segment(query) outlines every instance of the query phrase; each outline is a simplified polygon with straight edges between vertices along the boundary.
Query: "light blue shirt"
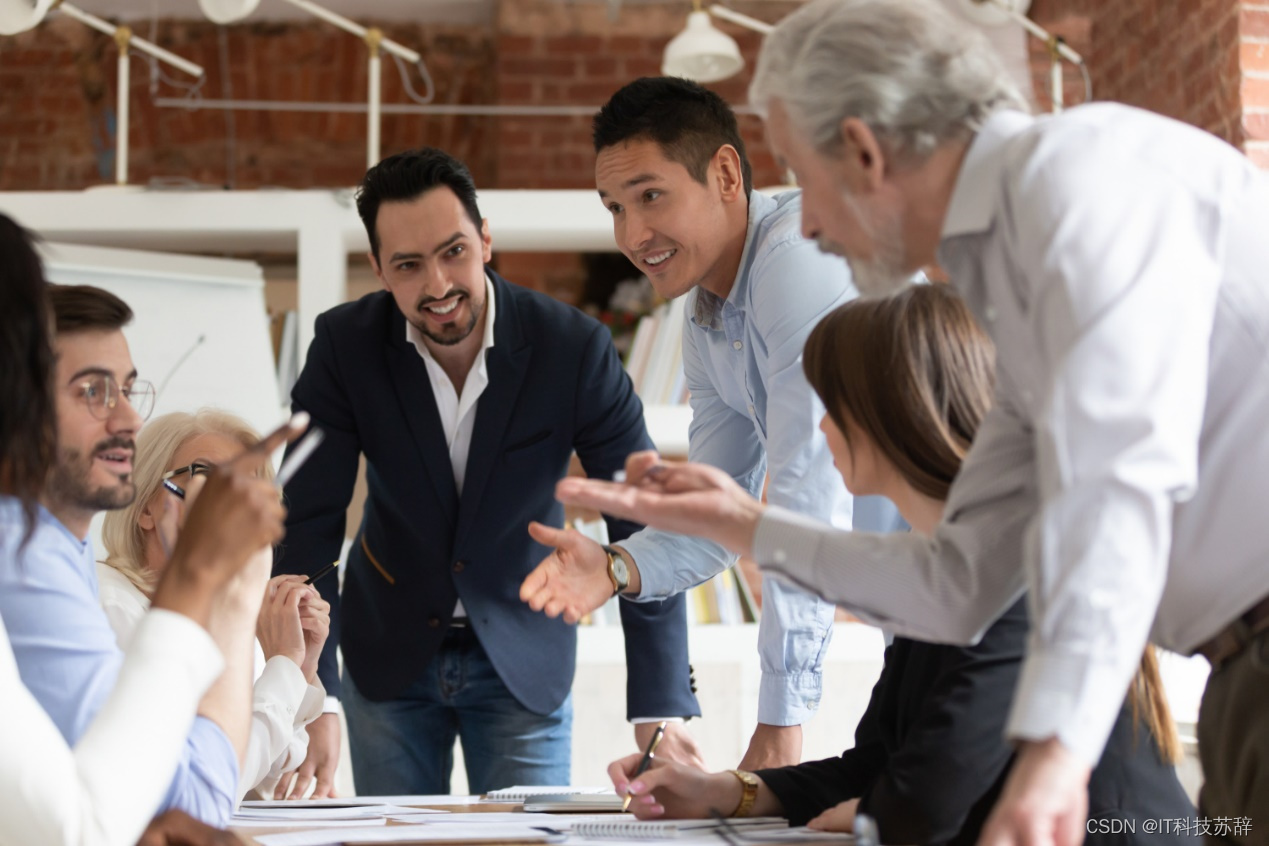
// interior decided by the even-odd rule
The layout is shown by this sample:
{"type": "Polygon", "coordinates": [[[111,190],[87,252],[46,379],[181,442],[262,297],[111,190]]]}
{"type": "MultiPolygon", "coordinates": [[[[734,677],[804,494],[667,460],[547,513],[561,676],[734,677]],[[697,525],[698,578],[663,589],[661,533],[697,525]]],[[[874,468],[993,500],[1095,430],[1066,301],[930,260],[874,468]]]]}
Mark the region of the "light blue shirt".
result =
{"type": "MultiPolygon", "coordinates": [[[[113,689],[123,658],[107,619],[98,602],[96,570],[91,544],[77,537],[43,507],[39,508],[34,532],[26,541],[26,523],[18,500],[0,495],[0,615],[7,630],[23,682],[60,731],[67,743],[73,746],[84,733],[113,689]]],[[[236,798],[238,767],[236,752],[221,728],[207,718],[195,718],[176,774],[159,811],[178,808],[211,825],[224,827],[232,814],[236,798]]],[[[119,761],[119,778],[128,778],[129,761],[119,761]]]]}
{"type": "MultiPolygon", "coordinates": [[[[871,496],[852,503],[818,426],[825,409],[803,376],[802,351],[810,331],[829,311],[858,296],[845,261],[824,253],[800,234],[801,192],[788,192],[772,198],[755,191],[750,196],[748,233],[737,276],[726,301],[698,287],[688,294],[683,340],[683,359],[693,414],[689,435],[689,459],[721,467],[756,497],[768,475],[767,501],[848,530],[853,524],[870,531],[890,531],[902,524],[890,502],[871,496]]],[[[813,714],[821,698],[821,663],[831,635],[835,606],[772,578],[764,578],[759,640],[761,670],[758,722],[773,725],[801,725],[813,714]]],[[[664,598],[706,580],[734,563],[735,557],[721,546],[702,539],[645,529],[621,543],[638,564],[642,586],[639,600],[664,598]]]]}

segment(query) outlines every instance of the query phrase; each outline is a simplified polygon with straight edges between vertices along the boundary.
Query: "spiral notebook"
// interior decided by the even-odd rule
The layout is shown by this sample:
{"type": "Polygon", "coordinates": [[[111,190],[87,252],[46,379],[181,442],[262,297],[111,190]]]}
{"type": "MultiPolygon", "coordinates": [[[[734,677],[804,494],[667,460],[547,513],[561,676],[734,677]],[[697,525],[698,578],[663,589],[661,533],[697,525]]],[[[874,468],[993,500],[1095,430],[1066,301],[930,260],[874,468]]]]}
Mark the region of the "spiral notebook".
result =
{"type": "MultiPolygon", "coordinates": [[[[576,836],[586,838],[612,838],[626,840],[664,840],[685,837],[693,837],[718,830],[722,827],[720,823],[711,819],[660,820],[635,820],[624,819],[609,821],[593,821],[579,822],[572,826],[571,833],[576,836]]],[[[727,820],[727,828],[735,834],[788,828],[788,820],[777,817],[754,817],[727,820]]]]}
{"type": "Polygon", "coordinates": [[[501,802],[524,802],[534,797],[546,795],[559,796],[565,795],[572,796],[605,796],[612,797],[616,795],[610,788],[600,787],[540,786],[524,786],[520,785],[488,792],[485,797],[488,801],[501,802]]]}

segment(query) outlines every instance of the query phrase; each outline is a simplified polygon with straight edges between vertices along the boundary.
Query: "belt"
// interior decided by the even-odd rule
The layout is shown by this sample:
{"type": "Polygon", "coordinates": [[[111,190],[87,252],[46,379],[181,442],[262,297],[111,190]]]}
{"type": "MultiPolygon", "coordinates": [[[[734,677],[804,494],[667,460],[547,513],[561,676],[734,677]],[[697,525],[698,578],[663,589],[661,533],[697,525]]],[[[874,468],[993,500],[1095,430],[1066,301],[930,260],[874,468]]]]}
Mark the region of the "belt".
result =
{"type": "Polygon", "coordinates": [[[1218,670],[1232,659],[1242,652],[1244,648],[1261,634],[1269,630],[1269,596],[1266,596],[1210,640],[1198,647],[1197,652],[1207,658],[1214,672],[1218,670]]]}

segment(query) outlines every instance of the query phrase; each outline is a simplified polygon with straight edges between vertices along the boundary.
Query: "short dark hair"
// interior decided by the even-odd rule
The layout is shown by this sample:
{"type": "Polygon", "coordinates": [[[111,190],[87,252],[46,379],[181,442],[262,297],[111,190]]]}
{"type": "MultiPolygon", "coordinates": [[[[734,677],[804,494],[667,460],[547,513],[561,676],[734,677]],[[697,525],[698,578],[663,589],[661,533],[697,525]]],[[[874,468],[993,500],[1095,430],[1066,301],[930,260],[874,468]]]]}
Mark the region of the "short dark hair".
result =
{"type": "Polygon", "coordinates": [[[476,186],[469,170],[460,160],[437,148],[425,147],[391,155],[368,170],[356,194],[357,211],[365,226],[374,256],[378,260],[380,245],[376,230],[377,214],[382,201],[410,201],[437,187],[445,186],[451,189],[462,204],[468,216],[479,231],[482,219],[476,200],[476,186]]]}
{"type": "Polygon", "coordinates": [[[49,299],[55,323],[55,329],[58,334],[85,331],[107,331],[121,329],[133,319],[133,311],[122,299],[103,289],[86,285],[49,285],[49,299]]]}
{"type": "Polygon", "coordinates": [[[642,77],[624,86],[614,94],[593,118],[593,140],[595,153],[624,142],[638,140],[651,140],[658,144],[666,158],[683,165],[695,180],[704,184],[710,160],[723,145],[731,145],[739,156],[746,195],[752,191],[752,171],[733,111],[719,95],[694,82],[674,77],[642,77]]]}
{"type": "Polygon", "coordinates": [[[0,360],[5,364],[0,369],[0,493],[16,497],[23,506],[27,523],[26,543],[34,526],[36,505],[54,461],[56,438],[56,419],[53,386],[54,357],[50,341],[47,290],[42,264],[30,234],[8,216],[0,214],[0,360]]]}

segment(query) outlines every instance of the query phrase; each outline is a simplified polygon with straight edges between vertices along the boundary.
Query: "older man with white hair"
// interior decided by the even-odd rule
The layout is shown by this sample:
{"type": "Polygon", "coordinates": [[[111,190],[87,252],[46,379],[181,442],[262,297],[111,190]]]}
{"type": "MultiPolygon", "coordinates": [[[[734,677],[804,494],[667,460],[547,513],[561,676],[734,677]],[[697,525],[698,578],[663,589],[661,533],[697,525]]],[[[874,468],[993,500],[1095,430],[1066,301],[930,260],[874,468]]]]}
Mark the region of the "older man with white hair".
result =
{"type": "MultiPolygon", "coordinates": [[[[1017,766],[982,838],[985,843],[1077,844],[1085,833],[1085,786],[1147,639],[1180,652],[1205,654],[1213,665],[1198,724],[1206,782],[1200,800],[1203,834],[1227,842],[1269,844],[1269,567],[1269,527],[1261,514],[1269,493],[1269,242],[1269,181],[1232,147],[1197,129],[1127,106],[1094,103],[1053,117],[1032,118],[982,37],[929,0],[815,0],[781,22],[764,46],[750,94],[766,118],[772,146],[803,184],[803,233],[848,258],[861,291],[879,296],[898,289],[916,267],[938,262],[993,336],[999,351],[998,400],[951,492],[944,521],[932,538],[841,533],[776,508],[765,508],[709,468],[669,463],[647,454],[632,457],[625,485],[579,480],[561,482],[560,498],[668,529],[707,536],[903,635],[926,640],[972,641],[1022,589],[1028,589],[1034,630],[1007,732],[1020,748],[1017,766]]],[[[599,574],[560,573],[553,588],[565,604],[578,584],[599,574]]],[[[660,577],[645,570],[644,587],[660,577]]]]}

